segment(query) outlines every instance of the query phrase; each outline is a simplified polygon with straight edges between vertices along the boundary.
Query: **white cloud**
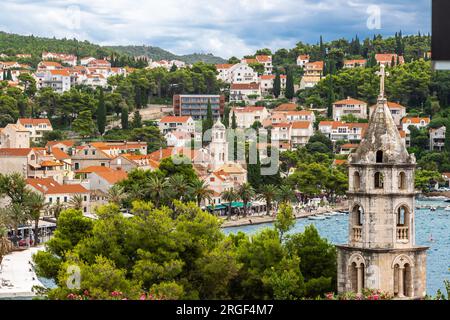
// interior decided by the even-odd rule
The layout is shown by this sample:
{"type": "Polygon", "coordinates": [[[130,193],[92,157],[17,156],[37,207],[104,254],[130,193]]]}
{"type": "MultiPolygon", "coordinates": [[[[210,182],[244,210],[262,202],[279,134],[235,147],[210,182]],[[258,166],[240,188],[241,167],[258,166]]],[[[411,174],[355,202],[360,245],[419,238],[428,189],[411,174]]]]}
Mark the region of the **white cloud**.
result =
{"type": "MultiPolygon", "coordinates": [[[[316,42],[321,33],[328,40],[337,37],[352,37],[355,33],[368,34],[365,25],[367,18],[366,9],[370,2],[358,0],[324,0],[320,1],[304,0],[138,0],[36,0],[1,0],[0,5],[0,22],[5,26],[2,30],[24,34],[77,38],[103,44],[145,44],[159,46],[178,54],[197,52],[209,52],[226,57],[233,55],[240,56],[250,53],[258,48],[267,47],[274,49],[293,46],[297,41],[316,42]]],[[[372,2],[381,6],[383,29],[379,32],[389,34],[401,29],[406,32],[429,31],[429,9],[428,0],[415,1],[414,5],[409,1],[400,0],[394,1],[382,0],[372,2]]]]}

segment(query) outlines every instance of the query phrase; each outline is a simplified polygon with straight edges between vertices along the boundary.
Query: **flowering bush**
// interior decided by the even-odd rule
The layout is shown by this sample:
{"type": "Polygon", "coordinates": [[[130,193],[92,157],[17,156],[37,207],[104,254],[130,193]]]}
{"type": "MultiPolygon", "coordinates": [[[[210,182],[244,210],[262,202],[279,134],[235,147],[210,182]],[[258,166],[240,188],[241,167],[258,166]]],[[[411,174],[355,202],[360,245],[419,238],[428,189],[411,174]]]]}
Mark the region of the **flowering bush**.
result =
{"type": "Polygon", "coordinates": [[[333,293],[328,293],[325,295],[325,299],[328,300],[390,300],[394,298],[391,294],[374,289],[364,289],[362,293],[363,294],[358,294],[351,292],[346,293],[338,295],[336,295],[333,293]]]}
{"type": "MultiPolygon", "coordinates": [[[[112,301],[113,300],[165,300],[165,297],[162,295],[157,295],[154,293],[141,293],[138,299],[134,298],[130,298],[124,295],[122,292],[118,291],[113,291],[110,295],[112,301]]],[[[84,291],[78,294],[76,293],[71,293],[67,295],[67,299],[70,300],[97,300],[91,296],[88,290],[84,290],[84,291]]]]}

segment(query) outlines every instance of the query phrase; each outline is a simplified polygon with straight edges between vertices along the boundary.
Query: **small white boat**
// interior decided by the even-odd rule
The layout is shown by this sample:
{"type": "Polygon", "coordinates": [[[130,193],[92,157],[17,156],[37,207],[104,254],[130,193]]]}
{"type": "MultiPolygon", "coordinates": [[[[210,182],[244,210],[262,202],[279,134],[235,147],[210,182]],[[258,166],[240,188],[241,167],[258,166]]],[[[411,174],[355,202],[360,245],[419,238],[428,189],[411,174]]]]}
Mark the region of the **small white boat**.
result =
{"type": "Polygon", "coordinates": [[[450,205],[444,208],[446,209],[443,210],[447,211],[450,211],[450,205]]]}
{"type": "Polygon", "coordinates": [[[319,215],[320,216],[313,216],[307,218],[310,220],[326,220],[327,218],[327,217],[319,215]]]}

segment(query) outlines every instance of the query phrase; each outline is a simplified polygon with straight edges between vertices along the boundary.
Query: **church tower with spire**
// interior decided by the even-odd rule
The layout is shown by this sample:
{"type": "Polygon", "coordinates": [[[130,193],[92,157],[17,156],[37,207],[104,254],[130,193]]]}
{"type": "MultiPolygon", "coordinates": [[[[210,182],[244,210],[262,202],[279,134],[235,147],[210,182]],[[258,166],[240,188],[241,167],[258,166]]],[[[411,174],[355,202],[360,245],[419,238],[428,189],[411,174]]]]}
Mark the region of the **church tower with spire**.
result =
{"type": "Polygon", "coordinates": [[[226,129],[225,125],[221,121],[219,117],[214,125],[213,125],[211,133],[210,153],[211,157],[211,167],[213,171],[222,166],[228,162],[228,146],[226,133],[226,129]]]}
{"type": "Polygon", "coordinates": [[[417,298],[424,297],[426,293],[426,247],[415,246],[415,199],[414,176],[416,160],[413,154],[409,154],[390,113],[384,91],[386,73],[384,65],[380,65],[380,93],[375,111],[370,120],[368,129],[356,152],[349,156],[349,186],[348,195],[350,212],[347,244],[337,246],[338,252],[338,293],[350,292],[361,293],[365,289],[378,289],[391,294],[398,298],[417,298]]]}

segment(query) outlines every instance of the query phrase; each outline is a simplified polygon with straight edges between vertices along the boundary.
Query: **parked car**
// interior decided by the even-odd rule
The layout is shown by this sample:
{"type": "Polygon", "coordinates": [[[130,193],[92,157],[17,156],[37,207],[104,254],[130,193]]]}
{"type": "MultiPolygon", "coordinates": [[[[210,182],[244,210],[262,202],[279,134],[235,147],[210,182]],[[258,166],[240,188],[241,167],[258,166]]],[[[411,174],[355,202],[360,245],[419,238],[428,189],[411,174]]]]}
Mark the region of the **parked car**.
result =
{"type": "Polygon", "coordinates": [[[28,246],[28,245],[32,246],[33,244],[33,239],[30,239],[26,238],[28,239],[23,239],[19,240],[19,246],[28,246]]]}

